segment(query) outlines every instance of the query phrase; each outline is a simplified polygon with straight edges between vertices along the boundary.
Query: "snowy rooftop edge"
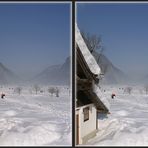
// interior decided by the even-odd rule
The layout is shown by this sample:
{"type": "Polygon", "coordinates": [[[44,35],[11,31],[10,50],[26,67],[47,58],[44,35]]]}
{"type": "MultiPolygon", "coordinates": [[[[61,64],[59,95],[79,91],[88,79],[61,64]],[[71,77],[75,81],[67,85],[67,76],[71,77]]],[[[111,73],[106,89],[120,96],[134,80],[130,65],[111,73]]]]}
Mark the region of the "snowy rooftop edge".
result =
{"type": "Polygon", "coordinates": [[[93,92],[95,92],[97,96],[98,96],[100,100],[105,106],[109,111],[110,109],[110,105],[109,101],[101,91],[99,87],[95,84],[94,83],[93,92]]]}
{"type": "Polygon", "coordinates": [[[92,73],[99,76],[101,74],[101,70],[95,59],[92,54],[91,54],[84,41],[79,30],[77,26],[77,24],[75,24],[75,38],[77,45],[78,43],[79,48],[81,51],[87,64],[89,68],[92,73]]]}

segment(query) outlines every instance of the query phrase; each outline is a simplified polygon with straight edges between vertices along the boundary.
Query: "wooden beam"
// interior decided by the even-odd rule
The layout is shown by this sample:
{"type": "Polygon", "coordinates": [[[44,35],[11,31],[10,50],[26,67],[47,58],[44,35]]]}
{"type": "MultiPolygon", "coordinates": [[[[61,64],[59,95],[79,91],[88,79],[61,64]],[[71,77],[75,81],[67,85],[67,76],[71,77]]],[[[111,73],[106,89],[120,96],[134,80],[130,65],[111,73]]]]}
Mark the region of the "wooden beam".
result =
{"type": "Polygon", "coordinates": [[[77,90],[91,90],[92,88],[92,81],[87,79],[77,79],[77,90]]]}

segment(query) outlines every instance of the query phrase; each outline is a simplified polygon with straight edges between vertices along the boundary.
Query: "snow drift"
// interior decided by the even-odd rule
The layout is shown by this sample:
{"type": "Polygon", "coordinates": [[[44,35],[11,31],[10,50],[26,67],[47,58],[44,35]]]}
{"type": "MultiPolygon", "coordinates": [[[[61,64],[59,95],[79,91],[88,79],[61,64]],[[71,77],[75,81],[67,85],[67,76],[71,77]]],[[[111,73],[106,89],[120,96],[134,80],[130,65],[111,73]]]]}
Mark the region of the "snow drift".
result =
{"type": "Polygon", "coordinates": [[[0,99],[0,143],[1,146],[42,146],[49,145],[47,146],[60,145],[65,145],[70,146],[71,144],[71,105],[71,96],[70,89],[66,86],[56,86],[60,89],[59,97],[52,95],[47,91],[48,87],[42,87],[42,92],[39,92],[36,94],[32,87],[24,86],[20,95],[13,90],[17,86],[5,87],[7,86],[1,88],[1,91],[5,93],[6,95],[4,99],[0,99]]]}

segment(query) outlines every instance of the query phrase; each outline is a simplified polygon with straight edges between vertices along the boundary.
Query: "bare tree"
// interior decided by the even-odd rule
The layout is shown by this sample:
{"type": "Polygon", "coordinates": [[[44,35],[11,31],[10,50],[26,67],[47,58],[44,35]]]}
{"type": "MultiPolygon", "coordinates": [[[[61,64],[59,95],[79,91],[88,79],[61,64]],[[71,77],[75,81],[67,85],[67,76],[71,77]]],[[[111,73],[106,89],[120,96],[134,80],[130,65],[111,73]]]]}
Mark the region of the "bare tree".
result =
{"type": "Polygon", "coordinates": [[[91,53],[96,50],[100,50],[101,52],[102,48],[102,42],[101,37],[100,37],[96,35],[91,35],[88,33],[84,33],[86,32],[82,31],[81,34],[87,46],[91,53]]]}
{"type": "Polygon", "coordinates": [[[99,55],[97,59],[97,63],[99,63],[102,55],[105,49],[104,46],[102,46],[99,52],[99,55]]]}
{"type": "Polygon", "coordinates": [[[144,89],[146,93],[147,95],[148,93],[148,85],[146,85],[145,87],[144,85],[144,89]]]}
{"type": "Polygon", "coordinates": [[[20,87],[16,87],[14,91],[20,95],[21,94],[22,88],[20,87]]]}
{"type": "Polygon", "coordinates": [[[59,92],[60,92],[58,88],[56,88],[55,93],[56,93],[56,97],[59,97],[59,92]]]}
{"type": "Polygon", "coordinates": [[[40,87],[36,84],[35,86],[34,84],[34,89],[36,93],[36,95],[39,90],[40,92],[40,87]]]}
{"type": "Polygon", "coordinates": [[[54,87],[50,87],[49,89],[48,87],[48,91],[53,97],[53,95],[55,92],[56,91],[54,87]]]}
{"type": "Polygon", "coordinates": [[[108,67],[108,65],[106,64],[101,63],[101,62],[100,60],[102,56],[105,49],[103,45],[102,46],[102,41],[100,36],[95,35],[91,35],[88,33],[84,33],[86,32],[82,31],[81,34],[87,46],[91,53],[92,53],[97,50],[98,52],[98,56],[96,57],[95,58],[101,69],[102,73],[103,76],[107,71],[108,67]]]}
{"type": "Polygon", "coordinates": [[[133,87],[126,87],[124,91],[124,92],[128,92],[126,93],[131,94],[132,88],[133,87]]]}

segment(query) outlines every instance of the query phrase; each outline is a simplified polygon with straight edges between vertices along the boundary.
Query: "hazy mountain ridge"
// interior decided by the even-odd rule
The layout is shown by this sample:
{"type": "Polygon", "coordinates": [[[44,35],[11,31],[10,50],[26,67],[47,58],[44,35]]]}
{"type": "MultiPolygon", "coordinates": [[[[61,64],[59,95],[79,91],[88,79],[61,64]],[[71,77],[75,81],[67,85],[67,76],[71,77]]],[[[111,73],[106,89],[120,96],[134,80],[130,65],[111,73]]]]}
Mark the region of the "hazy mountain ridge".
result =
{"type": "MultiPolygon", "coordinates": [[[[61,85],[59,84],[69,85],[70,83],[70,57],[68,57],[63,64],[55,65],[50,66],[44,70],[40,73],[35,76],[30,80],[29,80],[29,83],[46,84],[56,84],[61,85]]],[[[28,81],[25,81],[18,76],[13,72],[1,63],[0,64],[0,84],[5,84],[22,83],[20,84],[24,83],[28,82],[28,81]]]]}
{"type": "Polygon", "coordinates": [[[20,79],[16,74],[1,63],[0,64],[0,84],[11,84],[16,83],[20,81],[20,79]]]}
{"type": "MultiPolygon", "coordinates": [[[[45,84],[63,84],[65,85],[70,84],[70,57],[68,57],[63,64],[55,65],[50,66],[48,67],[40,73],[35,76],[30,80],[28,80],[32,83],[45,84]]],[[[102,54],[103,55],[98,54],[100,53],[94,52],[91,54],[94,56],[102,71],[102,73],[106,73],[104,74],[104,78],[100,81],[106,84],[116,84],[125,83],[129,82],[129,77],[123,72],[120,69],[113,65],[111,61],[104,55],[102,54]]],[[[15,75],[12,71],[7,68],[1,63],[0,64],[0,82],[1,84],[5,84],[14,83],[20,81],[20,78],[15,75]]]]}
{"type": "Polygon", "coordinates": [[[115,84],[128,82],[129,78],[125,73],[118,68],[114,66],[110,60],[104,55],[102,53],[101,56],[98,52],[94,51],[92,54],[95,58],[97,62],[101,69],[102,73],[104,73],[104,77],[101,81],[106,84],[115,84]]]}
{"type": "Polygon", "coordinates": [[[68,57],[63,64],[55,65],[50,66],[46,69],[33,78],[32,81],[35,82],[43,84],[69,84],[70,82],[70,57],[68,57]]]}
{"type": "Polygon", "coordinates": [[[139,81],[140,82],[145,85],[148,86],[148,74],[144,75],[141,79],[140,77],[139,81]]]}

